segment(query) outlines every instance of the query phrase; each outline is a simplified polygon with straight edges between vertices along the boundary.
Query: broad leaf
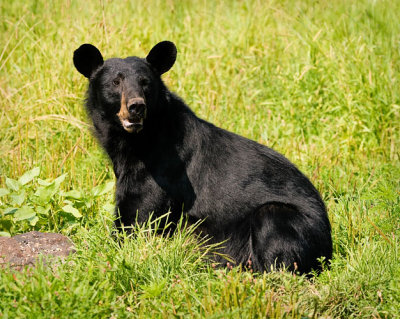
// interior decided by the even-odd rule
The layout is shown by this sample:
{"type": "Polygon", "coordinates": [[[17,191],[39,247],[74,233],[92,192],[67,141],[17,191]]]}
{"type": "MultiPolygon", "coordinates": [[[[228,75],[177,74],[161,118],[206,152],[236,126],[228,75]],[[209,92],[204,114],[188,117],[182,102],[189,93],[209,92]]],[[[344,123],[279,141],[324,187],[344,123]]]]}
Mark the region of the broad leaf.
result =
{"type": "Polygon", "coordinates": [[[34,217],[35,215],[36,217],[36,213],[32,208],[25,206],[23,206],[23,207],[17,210],[14,214],[14,218],[17,222],[18,221],[29,219],[34,217]]]}
{"type": "Polygon", "coordinates": [[[92,192],[94,197],[100,196],[105,194],[109,192],[113,189],[115,184],[114,181],[110,181],[105,184],[99,185],[93,188],[92,192]]]}
{"type": "Polygon", "coordinates": [[[17,208],[9,207],[5,209],[3,213],[5,215],[13,214],[19,209],[17,208]]]}
{"type": "Polygon", "coordinates": [[[55,185],[57,189],[58,189],[60,185],[65,179],[67,175],[67,173],[66,173],[64,174],[63,174],[55,179],[54,182],[55,185]]]}
{"type": "Polygon", "coordinates": [[[37,197],[37,201],[41,204],[44,205],[51,201],[52,196],[56,193],[56,190],[53,183],[48,186],[44,187],[39,187],[35,193],[34,195],[37,197]]]}
{"type": "Polygon", "coordinates": [[[34,179],[35,177],[39,176],[40,172],[40,168],[38,167],[37,167],[33,169],[24,173],[18,180],[21,185],[24,185],[28,183],[34,179]]]}
{"type": "Polygon", "coordinates": [[[48,205],[44,206],[46,207],[41,206],[37,206],[36,209],[37,213],[41,215],[48,215],[51,207],[48,205]]]}
{"type": "Polygon", "coordinates": [[[20,184],[18,181],[10,178],[6,178],[6,181],[5,182],[8,188],[14,191],[18,191],[19,190],[21,185],[20,184]]]}
{"type": "Polygon", "coordinates": [[[35,196],[37,196],[37,202],[38,202],[43,205],[46,204],[51,201],[52,197],[58,192],[59,192],[60,185],[64,180],[67,175],[68,174],[63,174],[51,182],[40,180],[39,179],[39,184],[43,186],[39,187],[35,193],[35,196]]]}
{"type": "Polygon", "coordinates": [[[50,185],[55,181],[43,180],[39,178],[37,182],[38,182],[39,185],[44,186],[48,186],[50,185]]]}
{"type": "Polygon", "coordinates": [[[7,195],[11,192],[9,190],[4,188],[0,188],[0,197],[6,195],[7,195]]]}
{"type": "Polygon", "coordinates": [[[39,219],[36,215],[30,218],[28,218],[29,222],[31,226],[35,226],[36,224],[39,220],[39,219]]]}
{"type": "Polygon", "coordinates": [[[18,206],[23,205],[21,204],[25,201],[26,195],[25,189],[24,191],[23,189],[20,193],[16,194],[12,194],[10,195],[11,203],[18,206]]]}
{"type": "Polygon", "coordinates": [[[71,205],[67,205],[63,207],[62,210],[67,213],[71,214],[75,217],[77,218],[81,218],[82,216],[78,210],[72,206],[71,205]]]}
{"type": "Polygon", "coordinates": [[[81,199],[82,197],[82,196],[81,192],[80,192],[76,190],[70,190],[72,191],[64,192],[63,191],[62,196],[69,198],[76,199],[81,199]]]}
{"type": "Polygon", "coordinates": [[[43,205],[49,203],[53,197],[59,190],[60,184],[65,177],[64,173],[64,178],[57,180],[56,178],[53,182],[46,186],[39,187],[35,193],[37,197],[37,201],[43,205]]]}
{"type": "Polygon", "coordinates": [[[105,203],[107,204],[103,205],[103,209],[108,212],[111,213],[113,213],[115,210],[115,205],[114,205],[110,203],[105,203]]]}

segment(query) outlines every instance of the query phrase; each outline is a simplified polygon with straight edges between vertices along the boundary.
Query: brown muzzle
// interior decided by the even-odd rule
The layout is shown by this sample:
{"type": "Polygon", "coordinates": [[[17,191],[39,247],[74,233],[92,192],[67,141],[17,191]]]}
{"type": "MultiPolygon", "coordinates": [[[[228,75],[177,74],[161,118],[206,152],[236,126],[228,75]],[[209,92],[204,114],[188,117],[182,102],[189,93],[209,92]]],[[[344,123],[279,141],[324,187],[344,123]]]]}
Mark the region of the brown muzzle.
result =
{"type": "Polygon", "coordinates": [[[130,133],[137,132],[141,131],[143,127],[143,122],[146,117],[147,111],[145,101],[142,97],[131,98],[126,101],[126,97],[123,91],[121,94],[121,105],[119,113],[117,114],[123,127],[126,131],[130,133]]]}

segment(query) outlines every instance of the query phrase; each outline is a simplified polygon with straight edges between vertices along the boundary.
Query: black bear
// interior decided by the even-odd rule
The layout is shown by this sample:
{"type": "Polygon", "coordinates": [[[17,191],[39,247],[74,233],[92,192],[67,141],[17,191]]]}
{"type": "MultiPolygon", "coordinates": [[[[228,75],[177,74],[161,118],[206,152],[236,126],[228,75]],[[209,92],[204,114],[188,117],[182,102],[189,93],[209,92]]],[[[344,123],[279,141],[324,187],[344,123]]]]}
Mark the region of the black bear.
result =
{"type": "MultiPolygon", "coordinates": [[[[146,222],[152,213],[156,218],[170,211],[169,221],[176,222],[183,214],[192,222],[202,220],[201,231],[213,242],[223,242],[222,253],[229,256],[236,266],[250,263],[255,272],[283,266],[302,273],[321,269],[319,258],[324,256],[328,261],[332,255],[331,229],[325,206],[318,192],[307,178],[287,159],[275,151],[248,139],[229,132],[197,117],[183,101],[166,87],[161,79],[161,75],[170,69],[176,61],[177,50],[173,42],[163,41],[154,46],[146,58],[135,57],[103,59],[99,50],[91,44],[83,44],[74,52],[73,61],[77,70],[89,79],[86,104],[88,114],[93,122],[97,138],[111,159],[116,178],[116,202],[117,226],[146,222]]],[[[218,264],[227,264],[223,256],[217,258],[218,264]]]]}

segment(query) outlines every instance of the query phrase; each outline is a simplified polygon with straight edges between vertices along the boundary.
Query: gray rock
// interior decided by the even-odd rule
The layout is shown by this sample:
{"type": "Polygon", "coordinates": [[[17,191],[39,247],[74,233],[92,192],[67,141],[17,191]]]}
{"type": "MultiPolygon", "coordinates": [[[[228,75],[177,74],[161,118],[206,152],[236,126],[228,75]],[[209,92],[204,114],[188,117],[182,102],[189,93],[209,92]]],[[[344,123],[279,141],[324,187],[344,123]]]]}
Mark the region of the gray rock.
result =
{"type": "Polygon", "coordinates": [[[64,258],[75,251],[72,241],[67,237],[63,235],[55,233],[43,233],[35,231],[15,236],[10,238],[0,237],[0,268],[5,267],[8,265],[13,269],[20,270],[27,266],[34,266],[39,257],[39,256],[50,257],[56,257],[57,260],[64,258]]]}

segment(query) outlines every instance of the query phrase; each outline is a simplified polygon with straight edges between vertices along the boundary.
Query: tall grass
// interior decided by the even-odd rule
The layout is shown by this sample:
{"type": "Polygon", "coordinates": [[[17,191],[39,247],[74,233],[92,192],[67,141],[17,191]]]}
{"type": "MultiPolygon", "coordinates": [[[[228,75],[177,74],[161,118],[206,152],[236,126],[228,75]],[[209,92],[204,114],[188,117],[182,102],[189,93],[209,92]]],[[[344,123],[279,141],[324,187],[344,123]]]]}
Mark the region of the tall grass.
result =
{"type": "MultiPolygon", "coordinates": [[[[206,263],[190,234],[183,230],[181,236],[163,239],[142,228],[136,237],[118,244],[111,238],[111,216],[103,206],[112,203],[110,192],[103,198],[95,198],[89,215],[83,217],[80,228],[69,232],[79,249],[69,262],[50,270],[44,267],[15,274],[7,270],[0,272],[0,317],[115,317],[157,317],[182,316],[223,318],[264,317],[399,317],[400,295],[399,237],[400,233],[400,170],[399,157],[400,135],[400,1],[256,1],[105,1],[34,1],[0,1],[0,178],[0,188],[6,187],[6,177],[16,179],[29,169],[40,166],[42,178],[53,179],[67,172],[62,191],[77,190],[88,195],[94,187],[113,179],[112,167],[94,139],[83,106],[86,81],[72,66],[72,52],[82,43],[89,42],[99,47],[105,57],[145,56],[151,47],[159,41],[167,39],[175,42],[178,48],[178,60],[172,70],[163,77],[167,85],[184,99],[198,115],[220,126],[274,148],[289,158],[313,180],[327,204],[333,229],[334,253],[331,269],[311,281],[299,276],[282,273],[252,275],[236,269],[228,273],[214,269],[206,263]]],[[[9,205],[10,198],[0,196],[0,208],[9,205]]],[[[5,226],[4,210],[0,216],[0,232],[5,226]]],[[[16,226],[12,230],[13,234],[26,229],[16,226]]],[[[43,231],[55,230],[43,227],[43,231]]]]}

